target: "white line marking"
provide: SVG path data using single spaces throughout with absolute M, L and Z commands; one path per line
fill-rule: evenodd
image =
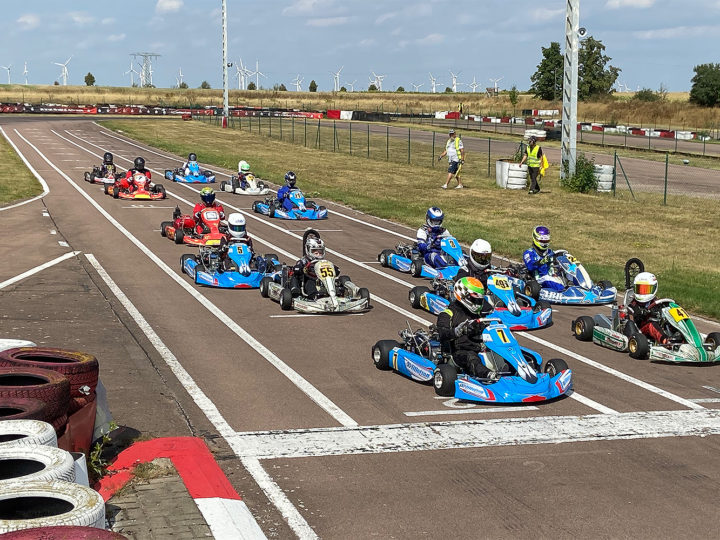
M 85 254 L 88 260 L 109 288 L 151 343 L 196 404 L 218 431 L 221 436 L 232 445 L 229 439 L 235 432 L 221 414 L 215 405 L 199 387 L 143 316 L 92 254 Z M 236 509 L 242 512 L 242 522 L 259 529 L 252 515 L 246 507 Z M 212 530 L 213 530 L 214 519 L 202 512 Z M 200 511 L 203 510 L 199 502 Z M 243 531 L 236 531 L 237 535 Z M 234 536 L 240 538 L 243 536 Z
M 77 255 L 81 251 L 72 251 L 45 263 L 41 265 L 37 266 L 3 282 L 0 282 L 0 290 L 19 281 L 25 278 L 35 274 L 45 269 L 55 265 Z
M 428 411 L 421 411 L 405 412 L 404 415 L 410 417 L 442 415 L 458 415 L 484 413 L 509 412 L 522 412 L 532 410 L 538 410 L 538 407 L 534 406 L 526 406 L 524 407 L 493 407 L 479 408 L 457 409 L 434 410 Z
M 720 398 L 699 398 L 697 399 L 691 399 L 690 401 L 694 402 L 695 403 L 720 403 Z
M 69 244 L 65 241 L 61 241 L 63 240 L 59 241 L 58 240 L 58 244 L 62 247 L 69 247 Z
M 580 395 L 573 391 L 569 394 L 568 394 L 570 398 L 574 399 L 583 404 L 589 407 L 594 409 L 603 414 L 619 414 L 619 412 L 611 408 L 605 406 L 591 399 L 584 396 Z
M 387 233 L 405 239 L 412 241 L 416 241 L 416 237 L 411 237 L 369 222 L 332 210 L 328 210 L 328 214 L 333 214 L 344 218 L 367 226 Z
M 612 415 L 562 416 L 467 420 L 462 421 L 339 428 L 323 428 L 308 430 L 274 431 L 237 433 L 233 438 L 233 442 L 245 458 L 272 459 L 357 454 L 386 453 L 518 445 L 570 443 L 588 441 L 642 439 L 654 438 L 720 435 L 720 409 L 637 412 Z
M 42 216 L 45 217 L 49 217 L 49 213 L 48 212 L 44 210 L 42 213 Z
M 271 315 L 270 314 L 269 318 L 293 318 L 314 317 L 328 317 L 328 314 L 309 314 L 297 313 L 295 314 Z M 342 315 L 342 317 L 355 316 L 361 316 L 366 314 L 364 313 L 347 313 Z
M 150 205 L 144 205 L 139 204 L 135 205 L 127 206 L 123 206 L 120 208 L 127 209 L 174 209 L 174 207 L 165 207 Z
M 703 388 L 707 389 L 716 393 L 720 393 L 720 389 L 717 388 L 712 386 L 703 386 Z
M 50 235 L 56 235 L 57 233 L 58 232 L 54 229 L 52 229 L 49 231 Z
M 343 232 L 343 230 L 339 229 L 315 229 L 316 231 L 321 232 Z M 304 233 L 306 229 L 286 229 L 292 232 L 299 232 Z
M 214 540 L 226 540 L 267 539 L 244 502 L 241 500 L 213 497 L 211 498 L 197 498 L 193 500 L 209 525 Z
M 43 188 L 43 192 L 39 195 L 27 200 L 8 206 L 1 207 L 0 211 L 4 211 L 21 206 L 42 198 L 50 192 L 49 186 L 36 170 L 25 158 L 14 143 L 5 132 L 1 126 L 0 128 L 0 132 L 3 136 L 13 148 L 17 154 L 22 160 L 26 166 L 39 182 Z

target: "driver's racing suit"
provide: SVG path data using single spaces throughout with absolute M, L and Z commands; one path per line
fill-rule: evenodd
M 120 188 L 130 191 L 134 189 L 133 175 L 137 173 L 142 174 L 148 178 L 148 180 L 151 180 L 151 172 L 146 169 L 137 169 L 133 168 L 128 170 L 124 178 L 117 181 Z
M 626 307 L 628 313 L 632 319 L 625 324 L 625 334 L 629 337 L 635 332 L 635 328 L 655 342 L 662 344 L 668 343 L 668 337 L 663 331 L 658 321 L 661 319 L 661 307 L 654 300 L 650 302 L 640 302 L 633 298 Z
M 290 187 L 286 185 L 278 189 L 277 195 L 278 205 L 282 206 L 283 210 L 289 211 L 293 209 L 293 205 L 289 198 L 290 192 L 300 189 L 296 187 Z
M 221 204 L 214 202 L 210 205 L 206 205 L 202 202 L 195 204 L 192 213 L 192 215 L 195 221 L 195 232 L 199 235 L 204 234 L 204 224 L 202 223 L 201 214 L 202 210 L 206 208 L 212 208 L 216 209 L 219 213 L 220 219 L 224 221 L 225 217 L 224 210 Z
M 449 263 L 443 255 L 440 249 L 440 243 L 443 238 L 451 237 L 449 231 L 443 227 L 431 227 L 426 224 L 417 229 L 416 238 L 417 248 L 427 264 L 434 268 L 439 269 L 447 267 Z
M 319 259 L 310 259 L 306 256 L 297 261 L 291 270 L 290 275 L 290 289 L 294 297 L 304 293 L 309 299 L 315 299 L 318 294 L 317 282 L 318 278 L 315 273 L 314 266 Z M 339 268 L 334 264 L 335 277 L 339 276 Z
M 561 292 L 565 290 L 564 284 L 560 278 L 553 273 L 553 265 L 556 254 L 549 248 L 540 253 L 536 247 L 532 247 L 523 253 L 523 261 L 527 269 L 542 287 L 556 291 Z

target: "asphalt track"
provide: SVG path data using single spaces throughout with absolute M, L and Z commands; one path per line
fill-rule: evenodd
M 421 281 L 378 266 L 376 254 L 414 231 L 329 203 L 331 218 L 317 224 L 329 248 L 328 257 L 373 295 L 374 310 L 358 316 L 304 317 L 289 314 L 254 291 L 199 288 L 180 272 L 180 254 L 193 251 L 159 236 L 159 223 L 169 218 L 176 203 L 185 211 L 198 199 L 197 188 L 164 182 L 170 197 L 164 202 L 133 204 L 104 195 L 100 187 L 82 182 L 82 176 L 108 149 L 122 168 L 140 154 L 155 172 L 178 165 L 180 158 L 147 148 L 84 120 L 33 118 L 2 119 L 2 129 L 50 187 L 43 200 L 0 212 L 2 229 L 0 283 L 73 250 L 80 253 L 42 272 L 63 272 L 63 282 L 90 282 L 111 302 L 133 338 L 157 364 L 128 394 L 139 391 L 155 395 L 165 384 L 181 388 L 177 402 L 190 426 L 198 426 L 224 457 L 221 463 L 268 537 L 377 538 L 455 537 L 468 538 L 627 538 L 716 537 L 720 526 L 717 497 L 720 486 L 720 368 L 645 363 L 573 339 L 569 322 L 579 314 L 592 314 L 596 308 L 557 308 L 553 326 L 518 339 L 547 357 L 564 357 L 574 371 L 575 395 L 553 402 L 513 407 L 480 406 L 436 398 L 433 389 L 373 367 L 369 350 L 377 339 L 393 339 L 408 319 L 415 328 L 434 320 L 408 306 L 407 289 Z M 273 220 L 249 212 L 251 198 L 222 193 L 224 208 L 248 212 L 248 227 L 260 252 L 276 252 L 287 263 L 299 256 L 303 224 Z M 23 318 L 67 311 L 72 298 L 49 295 L 42 313 L 3 314 L 2 337 L 15 337 Z M 158 413 L 146 412 L 148 424 L 163 424 L 158 395 Z M 702 332 L 717 330 L 715 322 L 697 321 Z M 123 349 L 129 345 L 109 338 L 103 347 Z

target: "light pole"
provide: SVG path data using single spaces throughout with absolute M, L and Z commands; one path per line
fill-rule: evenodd
M 228 74 L 227 51 L 227 27 L 226 4 L 226 0 L 222 0 L 222 38 L 223 84 L 223 127 L 227 127 L 229 113 L 228 94 Z
M 577 121 L 577 95 L 578 73 L 578 47 L 579 37 L 585 36 L 585 29 L 579 27 L 579 18 L 580 0 L 566 0 L 565 43 L 563 84 L 562 125 L 561 157 L 562 163 L 561 175 L 565 177 L 565 166 L 570 177 L 574 176 L 576 167 Z

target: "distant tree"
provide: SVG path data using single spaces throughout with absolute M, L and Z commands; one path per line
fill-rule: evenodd
M 318 87 L 317 83 L 313 80 L 311 80 L 311 81 L 308 88 L 310 92 L 317 92 Z
M 657 94 L 662 102 L 663 102 L 667 101 L 668 97 L 668 90 L 664 83 L 661 83 L 659 88 L 657 92 Z
M 691 81 L 692 87 L 690 92 L 689 101 L 702 106 L 711 107 L 720 104 L 720 64 L 711 63 L 707 64 L 697 65 L 693 68 L 695 74 Z
M 254 82 L 250 82 L 247 86 L 247 90 L 256 90 L 257 88 L 255 83 Z
M 88 72 L 84 79 L 86 86 L 94 86 L 96 81 L 95 77 L 93 76 L 91 72 Z
M 445 91 L 443 92 L 448 93 L 452 93 L 453 91 L 451 87 L 446 87 Z
M 397 92 L 405 92 L 405 90 L 403 86 L 399 86 L 396 91 Z
M 579 67 L 578 74 L 578 99 L 585 100 L 611 94 L 613 90 L 621 69 L 607 64 L 612 59 L 604 54 L 605 48 L 601 41 L 595 40 L 591 35 L 582 40 L 578 56 Z
M 368 92 L 369 91 L 373 92 L 378 91 L 378 90 L 375 84 L 370 84 L 368 88 Z
M 516 86 L 514 84 L 508 93 L 508 96 L 510 101 L 514 108 L 517 105 L 519 97 L 519 92 Z
M 188 88 L 188 84 L 184 81 L 180 83 L 179 88 L 182 89 L 186 89 Z
M 340 90 L 338 91 L 343 92 L 347 92 L 347 88 L 345 86 L 341 86 Z
M 287 89 L 284 84 L 280 83 L 280 84 L 275 83 L 277 84 L 274 84 L 273 89 L 275 91 L 287 91 Z
M 632 99 L 634 100 L 646 102 L 655 102 L 661 99 L 659 95 L 655 92 L 649 88 L 643 88 L 635 93 Z
M 551 42 L 549 47 L 541 47 L 543 57 L 535 72 L 531 77 L 532 85 L 530 89 L 534 96 L 541 99 L 551 101 L 559 98 L 562 92 L 562 82 L 564 61 L 560 50 L 560 46 L 559 42 Z
M 59 86 L 59 82 L 57 81 L 58 80 L 54 81 L 53 85 L 58 86 Z
M 203 89 L 211 89 L 211 85 L 206 81 L 205 80 L 201 83 L 200 88 Z

